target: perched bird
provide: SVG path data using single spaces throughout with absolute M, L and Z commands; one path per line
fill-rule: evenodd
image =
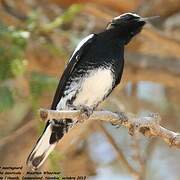
M 95 108 L 105 99 L 120 82 L 124 66 L 124 49 L 131 39 L 141 31 L 148 18 L 143 18 L 136 14 L 130 13 L 126 13 L 112 19 L 107 26 L 105 30 L 99 33 L 89 35 L 80 42 L 73 53 L 61 78 L 55 94 L 51 108 L 52 110 L 73 109 L 80 109 L 88 116 L 92 113 Z M 47 122 L 45 129 L 29 156 L 27 160 L 27 164 L 34 169 L 38 168 L 45 160 L 52 151 L 58 142 L 73 124 L 72 119 L 65 119 L 61 120 L 53 119 Z

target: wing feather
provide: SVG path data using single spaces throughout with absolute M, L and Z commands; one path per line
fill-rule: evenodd
M 84 52 L 85 47 L 86 49 L 90 47 L 92 43 L 95 38 L 95 34 L 92 34 L 88 36 L 81 41 L 76 48 L 71 57 L 62 75 L 57 88 L 56 91 L 55 96 L 54 96 L 51 108 L 55 110 L 57 105 L 58 104 L 60 100 L 63 95 L 63 91 L 66 83 L 72 72 L 75 66 L 81 58 Z

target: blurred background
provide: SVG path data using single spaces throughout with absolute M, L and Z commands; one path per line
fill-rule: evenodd
M 146 26 L 142 33 L 127 46 L 125 56 L 125 66 L 122 83 L 117 87 L 109 98 L 100 107 L 116 111 L 125 111 L 132 112 L 142 117 L 152 112 L 158 112 L 162 118 L 161 124 L 165 127 L 176 132 L 180 131 L 180 12 L 180 0 L 59 0 L 23 0 L 19 1 L 13 0 L 0 0 L 0 166 L 7 165 L 24 165 L 27 157 L 41 132 L 45 124 L 39 120 L 38 108 L 49 108 L 59 79 L 70 56 L 79 41 L 88 34 L 102 31 L 111 18 L 126 12 L 135 12 L 143 16 L 161 15 L 159 19 Z M 71 130 L 62 140 L 40 170 L 62 171 L 62 176 L 86 176 L 91 180 L 132 180 L 136 179 L 143 180 L 180 180 L 180 151 L 175 148 L 171 148 L 158 138 L 146 138 L 141 135 L 130 136 L 125 128 L 121 127 L 117 128 L 108 123 L 87 121 Z

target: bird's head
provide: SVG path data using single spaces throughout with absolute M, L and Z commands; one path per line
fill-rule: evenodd
M 139 33 L 148 20 L 153 18 L 155 17 L 143 18 L 136 14 L 130 13 L 126 13 L 114 18 L 113 18 L 111 22 L 108 23 L 106 30 L 110 30 L 113 31 L 113 30 L 117 32 L 117 30 L 124 39 L 126 44 L 130 41 L 132 37 Z

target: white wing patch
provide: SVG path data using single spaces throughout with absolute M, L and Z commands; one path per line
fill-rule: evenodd
M 85 105 L 91 107 L 95 106 L 106 96 L 110 89 L 111 91 L 113 84 L 113 82 L 114 80 L 112 71 L 109 69 L 104 69 L 100 68 L 92 71 L 84 78 L 82 82 L 81 87 L 78 94 L 77 94 L 76 98 L 73 103 L 73 105 L 77 106 L 81 105 Z
M 73 57 L 78 50 L 80 50 L 80 49 L 84 44 L 85 43 L 95 35 L 93 34 L 91 34 L 81 40 L 80 42 L 75 49 L 70 59 L 69 58 L 69 63 Z
M 69 87 L 68 90 L 67 90 L 64 92 L 65 96 L 61 98 L 59 102 L 56 107 L 57 110 L 64 109 L 68 108 L 66 104 L 68 100 L 69 100 L 74 96 L 75 96 L 76 93 L 80 87 L 81 83 L 77 81 L 73 82 L 72 82 Z

